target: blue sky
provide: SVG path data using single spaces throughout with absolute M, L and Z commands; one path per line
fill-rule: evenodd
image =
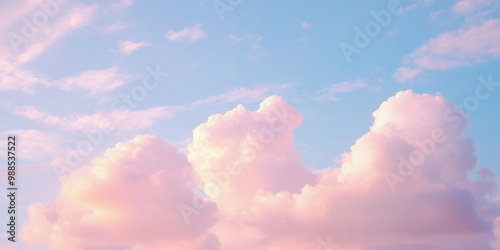
M 404 1 L 376 1 L 363 3 L 339 1 L 243 1 L 234 7 L 224 1 L 151 1 L 133 0 L 111 1 L 73 1 L 58 5 L 59 9 L 36 34 L 16 50 L 12 43 L 12 33 L 23 35 L 24 20 L 32 20 L 37 13 L 46 12 L 38 1 L 1 2 L 0 11 L 5 18 L 0 26 L 2 32 L 0 64 L 0 98 L 2 117 L 0 128 L 4 136 L 15 133 L 19 138 L 19 169 L 27 169 L 21 175 L 21 210 L 32 203 L 52 201 L 58 192 L 58 179 L 53 170 L 56 159 L 62 159 L 94 130 L 102 117 L 117 117 L 116 128 L 84 157 L 81 164 L 86 164 L 120 141 L 131 139 L 139 134 L 153 134 L 186 151 L 193 129 L 213 114 L 226 112 L 241 103 L 250 110 L 256 110 L 262 100 L 271 95 L 280 95 L 305 116 L 301 126 L 294 131 L 294 145 L 302 153 L 301 160 L 309 169 L 321 169 L 334 166 L 342 153 L 348 152 L 357 139 L 368 131 L 373 122 L 372 113 L 388 98 L 400 91 L 410 89 L 417 93 L 440 94 L 457 105 L 463 105 L 481 84 L 479 76 L 500 82 L 500 14 L 498 2 L 485 0 L 437 1 L 428 0 Z M 466 134 L 473 138 L 479 166 L 491 168 L 496 174 L 500 174 L 499 134 L 500 88 L 496 89 L 469 114 L 471 119 Z M 355 44 L 356 27 L 364 30 L 367 24 L 376 20 L 371 13 L 390 13 L 390 19 L 359 53 L 352 54 L 349 63 L 340 47 L 341 43 Z M 126 95 L 133 94 L 156 67 L 168 74 L 133 107 L 112 108 L 112 104 Z M 214 4 L 232 8 L 220 16 Z M 388 5 L 400 3 L 396 14 L 388 12 Z M 27 219 L 23 214 L 20 224 Z

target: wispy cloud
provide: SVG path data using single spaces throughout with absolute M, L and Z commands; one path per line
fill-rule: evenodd
M 261 84 L 252 89 L 246 88 L 238 88 L 232 89 L 224 93 L 217 95 L 210 96 L 206 98 L 195 101 L 189 104 L 182 106 L 188 108 L 193 108 L 211 104 L 219 104 L 239 102 L 259 101 L 269 95 L 277 94 L 284 90 L 296 85 L 297 84 L 291 83 L 285 83 L 281 84 Z
M 119 22 L 117 22 L 105 26 L 101 28 L 102 32 L 106 33 L 107 34 L 115 32 L 126 28 L 127 26 L 127 24 Z
M 133 4 L 133 0 L 119 0 L 117 1 L 111 5 L 111 8 L 115 10 L 119 10 L 125 8 L 126 8 Z
M 488 0 L 459 0 L 459 1 L 455 3 L 452 7 L 452 11 L 456 14 L 462 15 L 466 15 L 471 14 L 479 10 L 492 6 L 495 2 L 496 1 Z
M 311 23 L 307 22 L 302 22 L 301 25 L 302 28 L 304 29 L 308 29 L 313 25 Z
M 150 128 L 159 120 L 172 118 L 179 112 L 203 107 L 209 105 L 215 105 L 231 103 L 237 103 L 254 102 L 259 101 L 269 95 L 278 94 L 287 89 L 295 85 L 294 83 L 284 83 L 282 84 L 261 84 L 252 89 L 246 88 L 240 88 L 232 89 L 220 94 L 206 97 L 187 104 L 172 106 L 160 106 L 153 108 L 142 110 L 114 110 L 106 112 L 100 111 L 90 114 L 73 114 L 63 117 L 52 115 L 32 106 L 25 106 L 14 109 L 14 114 L 43 125 L 58 127 L 66 131 L 76 131 L 98 129 L 111 126 L 113 130 L 120 131 L 138 131 Z
M 30 13 L 43 10 L 40 6 L 38 1 L 29 1 L 20 7 L 9 6 L 1 11 L 3 19 L 2 24 L 0 24 L 0 33 L 7 34 L 7 39 L 0 41 L 0 91 L 15 90 L 20 90 L 27 93 L 34 93 L 34 89 L 36 85 L 49 86 L 50 82 L 47 77 L 42 74 L 26 68 L 25 65 L 34 61 L 49 48 L 72 31 L 82 28 L 90 24 L 97 9 L 97 4 L 86 5 L 78 3 L 67 3 L 58 6 L 58 10 L 47 25 L 33 29 L 33 35 L 29 38 L 22 36 L 22 29 L 9 29 L 13 26 L 16 26 L 17 22 Z M 4 43 L 10 40 L 10 43 Z
M 205 39 L 208 35 L 203 31 L 201 29 L 201 24 L 197 24 L 191 27 L 185 28 L 179 31 L 169 30 L 166 35 L 167 40 L 172 41 L 181 41 L 188 40 L 192 42 L 194 42 Z
M 228 37 L 229 40 L 231 45 L 234 45 L 238 43 L 243 42 L 249 46 L 249 47 L 246 53 L 247 57 L 250 61 L 255 62 L 259 59 L 265 57 L 270 54 L 269 50 L 264 48 L 263 43 L 265 39 L 263 36 L 246 33 L 247 34 L 241 35 L 243 36 L 238 36 L 234 34 L 230 34 Z
M 91 70 L 82 72 L 78 75 L 65 78 L 57 81 L 53 84 L 62 90 L 69 91 L 82 90 L 86 91 L 91 95 L 96 95 L 107 92 L 111 91 L 123 85 L 128 80 L 132 79 L 132 77 L 119 72 L 118 68 L 112 67 L 102 70 Z
M 28 160 L 36 160 L 49 159 L 57 153 L 60 147 L 59 143 L 60 139 L 56 134 L 52 133 L 43 132 L 39 130 L 31 129 L 26 130 L 10 130 L 0 133 L 4 136 L 13 135 L 20 137 L 22 141 L 23 146 L 18 148 L 20 154 L 24 157 L 22 158 Z M 0 148 L 4 149 L 6 145 L 1 145 Z
M 89 5 L 81 5 L 79 4 L 64 12 L 67 13 L 59 19 L 53 26 L 48 27 L 39 30 L 40 34 L 37 39 L 33 39 L 29 44 L 26 50 L 16 57 L 16 62 L 19 64 L 24 64 L 32 61 L 50 47 L 57 41 L 71 31 L 77 29 L 87 26 L 92 20 L 97 8 L 97 4 Z
M 500 56 L 500 43 L 497 42 L 500 40 L 500 19 L 486 20 L 479 24 L 445 33 L 436 38 L 429 40 L 411 53 L 405 57 L 405 67 L 398 69 L 394 76 L 401 76 L 400 80 L 409 80 L 411 76 L 415 77 L 422 69 L 429 70 L 445 70 L 482 63 Z M 411 72 L 406 68 L 414 68 Z
M 28 93 L 33 94 L 35 86 L 39 85 L 42 86 L 49 86 L 51 82 L 47 80 L 45 76 L 35 72 L 17 67 L 7 62 L 0 61 L 0 91 L 4 91 L 19 90 Z
M 414 69 L 403 67 L 399 67 L 394 74 L 394 76 L 397 82 L 405 82 L 409 80 L 413 79 L 419 75 L 423 73 L 423 71 L 422 70 L 418 68 Z
M 148 42 L 144 41 L 138 42 L 127 41 L 123 41 L 119 43 L 120 49 L 121 52 L 126 55 L 129 55 L 135 51 L 143 47 L 146 47 L 152 45 Z
M 323 101 L 335 101 L 339 100 L 338 95 L 338 94 L 351 92 L 357 90 L 363 89 L 367 87 L 365 80 L 361 79 L 360 79 L 350 82 L 349 81 L 333 84 L 328 86 L 322 90 L 321 90 L 319 95 L 316 100 Z
M 231 45 L 235 44 L 241 41 L 242 39 L 242 38 L 235 35 L 231 33 L 232 34 L 229 34 L 228 38 L 229 38 Z
M 159 120 L 168 118 L 173 116 L 175 112 L 175 108 L 167 107 L 158 107 L 142 110 L 115 110 L 108 112 L 102 112 L 102 111 L 91 114 L 73 114 L 68 116 L 62 117 L 55 116 L 39 110 L 38 108 L 30 106 L 26 106 L 15 109 L 14 114 L 44 125 L 58 127 L 66 131 L 78 131 L 98 129 L 105 130 L 109 130 L 119 132 L 138 132 L 151 127 Z

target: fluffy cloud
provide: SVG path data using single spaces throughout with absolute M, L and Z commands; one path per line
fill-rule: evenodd
M 135 246 L 151 249 L 196 249 L 217 250 L 284 249 L 403 250 L 418 249 L 493 250 L 497 210 L 494 201 L 484 198 L 491 195 L 495 186 L 491 171 L 482 168 L 474 180 L 469 177 L 476 169 L 473 141 L 462 135 L 468 121 L 454 110 L 453 104 L 440 96 L 403 91 L 388 99 L 373 113 L 374 122 L 367 133 L 359 138 L 341 158 L 340 167 L 314 172 L 302 165 L 299 152 L 293 147 L 293 130 L 299 126 L 303 118 L 299 112 L 280 97 L 272 96 L 263 101 L 257 111 L 250 111 L 240 105 L 224 114 L 214 115 L 194 129 L 187 159 L 166 143 L 152 136 L 138 136 L 134 140 L 119 144 L 94 161 L 63 179 L 60 196 L 50 205 L 35 204 L 30 207 L 30 221 L 22 230 L 22 237 L 26 242 L 51 244 L 54 249 L 112 249 L 120 247 Z M 184 206 L 183 214 L 176 208 L 180 203 Z
M 138 136 L 131 141 L 117 144 L 115 148 L 110 149 L 101 157 L 94 160 L 91 165 L 83 167 L 62 179 L 60 195 L 54 203 L 48 206 L 41 204 L 33 204 L 29 206 L 30 222 L 24 226 L 21 234 L 23 239 L 30 244 L 46 243 L 51 245 L 51 249 L 122 249 L 136 245 L 154 248 L 161 245 L 169 245 L 176 249 L 196 249 L 197 245 L 202 245 L 211 238 L 204 232 L 216 221 L 215 204 L 211 203 L 206 205 L 203 217 L 194 217 L 188 225 L 179 214 L 178 204 L 191 203 L 195 194 L 192 190 L 192 169 L 182 154 L 159 139 L 149 136 Z

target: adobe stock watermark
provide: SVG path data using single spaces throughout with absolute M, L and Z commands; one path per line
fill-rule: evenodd
M 39 34 L 40 30 L 48 24 L 50 19 L 53 18 L 60 13 L 61 7 L 65 5 L 69 0 L 44 0 L 40 5 L 39 10 L 34 13 L 30 18 L 22 17 L 22 26 L 19 32 L 20 33 L 10 32 L 6 35 L 12 48 L 14 49 L 15 53 L 19 53 L 21 51 L 20 46 L 23 45 L 28 45 L 33 38 L 38 34 Z
M 290 124 L 291 120 L 295 119 L 297 116 L 286 112 L 286 110 L 278 110 L 276 109 L 271 112 L 271 122 L 269 126 L 261 128 L 257 133 L 256 138 L 250 139 L 250 146 L 242 155 L 251 160 L 256 156 L 258 151 L 262 151 L 266 149 L 268 145 L 272 143 L 275 139 L 275 135 L 280 133 Z M 213 171 L 207 170 L 207 174 L 211 180 L 205 184 L 205 189 L 204 193 L 210 197 L 215 198 L 219 195 L 221 190 L 227 188 L 231 181 L 231 178 L 238 175 L 243 171 L 242 166 L 231 162 L 226 165 L 225 169 L 214 173 Z M 197 215 L 210 204 L 202 195 L 194 194 L 191 205 L 183 203 L 178 205 L 178 209 L 186 224 L 189 224 L 192 216 Z
M 341 42 L 339 45 L 344 57 L 348 63 L 351 63 L 353 53 L 360 54 L 364 48 L 365 48 L 371 43 L 372 39 L 376 37 L 381 33 L 382 29 L 386 27 L 391 23 L 393 15 L 397 14 L 400 8 L 400 0 L 390 0 L 387 5 L 387 10 L 381 10 L 377 12 L 371 10 L 371 16 L 375 19 L 366 23 L 363 30 L 357 26 L 354 27 L 355 35 L 353 41 L 353 45 L 346 42 Z
M 231 12 L 243 2 L 243 0 L 214 0 L 213 2 L 213 6 L 218 16 L 221 21 L 224 21 L 224 16 L 227 11 Z
M 448 140 L 448 136 L 443 128 L 435 128 L 431 133 L 429 138 L 416 142 L 417 148 L 406 157 L 400 156 L 398 157 L 399 163 L 397 167 L 398 173 L 387 172 L 385 176 L 388 184 L 392 192 L 395 192 L 395 186 L 399 183 L 405 182 L 405 179 L 410 178 L 416 171 L 416 167 L 420 166 L 425 162 L 426 158 L 434 154 L 437 148 Z M 461 105 L 460 103 L 456 109 L 449 109 L 443 114 L 442 119 L 449 124 L 454 131 L 460 128 L 465 124 L 465 120 L 469 117 L 471 113 L 477 110 L 480 106 L 481 101 L 485 101 L 495 92 L 496 88 L 500 88 L 500 82 L 494 81 L 491 74 L 486 78 L 481 75 L 478 79 L 480 83 L 476 86 L 473 95 L 470 95 L 464 98 Z
M 82 132 L 85 138 L 78 142 L 75 147 L 67 152 L 64 159 L 64 163 L 58 162 L 52 167 L 60 182 L 61 177 L 74 171 L 82 164 L 84 159 L 89 155 L 104 142 L 105 135 L 112 133 L 115 127 L 112 119 L 102 120 L 98 127 L 100 128 Z M 144 76 L 141 83 L 132 88 L 128 94 L 123 95 L 111 102 L 110 108 L 113 110 L 120 108 L 123 110 L 131 110 L 136 108 L 138 104 L 146 99 L 149 93 L 159 87 L 160 85 L 168 75 L 168 73 L 161 71 L 158 64 L 154 69 L 148 66 L 145 70 L 149 73 Z
M 317 238 L 316 241 L 318 245 L 314 250 L 339 250 L 340 248 L 340 244 L 339 244 L 332 242 L 332 238 L 329 234 L 326 238 L 326 240 L 320 237 Z

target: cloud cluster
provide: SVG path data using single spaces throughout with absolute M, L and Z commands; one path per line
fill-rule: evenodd
M 491 196 L 495 185 L 491 171 L 485 169 L 477 170 L 478 178 L 469 178 L 477 169 L 472 139 L 462 136 L 467 120 L 453 111 L 453 105 L 440 95 L 416 94 L 410 91 L 402 91 L 385 101 L 374 114 L 374 122 L 367 133 L 357 140 L 341 158 L 339 167 L 310 171 L 300 161 L 300 152 L 293 146 L 293 130 L 299 126 L 304 117 L 281 97 L 273 96 L 264 100 L 257 111 L 250 111 L 240 105 L 224 114 L 215 114 L 194 130 L 187 158 L 163 141 L 153 136 L 138 136 L 127 142 L 119 143 L 88 165 L 63 178 L 59 196 L 51 205 L 34 204 L 29 207 L 30 221 L 22 228 L 21 239 L 32 244 L 50 244 L 52 249 L 121 249 L 135 246 L 141 249 L 201 249 L 205 250 L 302 249 L 382 250 L 395 249 L 493 250 L 498 210 Z

